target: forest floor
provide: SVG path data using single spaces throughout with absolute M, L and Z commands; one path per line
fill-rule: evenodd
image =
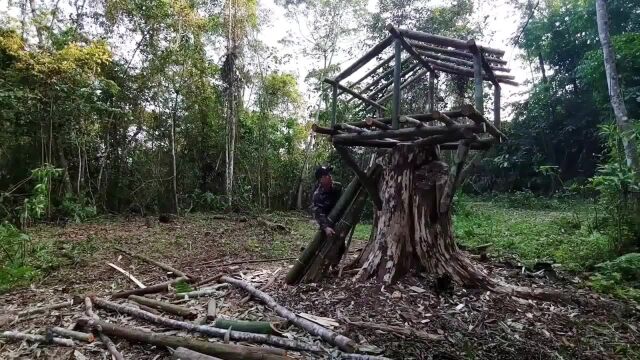
M 214 219 L 211 214 L 192 214 L 167 224 L 144 218 L 112 218 L 61 227 L 39 225 L 29 232 L 35 244 L 44 244 L 58 261 L 47 273 L 29 286 L 17 287 L 0 296 L 0 329 L 38 333 L 51 326 L 71 326 L 84 313 L 81 304 L 46 314 L 17 319 L 6 315 L 13 311 L 65 301 L 75 294 L 96 294 L 104 298 L 117 291 L 134 288 L 130 280 L 107 265 L 112 262 L 130 272 L 147 285 L 167 281 L 167 275 L 163 270 L 118 252 L 112 247 L 120 246 L 145 255 L 201 278 L 205 278 L 225 271 L 238 275 L 259 286 L 275 276 L 276 282 L 265 291 L 291 310 L 334 319 L 338 324 L 335 330 L 353 339 L 369 352 L 395 359 L 570 359 L 640 358 L 639 307 L 634 303 L 611 301 L 609 306 L 578 306 L 527 300 L 457 287 L 450 293 L 438 294 L 433 290 L 432 279 L 421 274 L 411 274 L 393 286 L 382 287 L 372 282 L 355 283 L 346 275 L 327 278 L 321 283 L 285 287 L 283 279 L 291 261 L 219 266 L 232 261 L 297 256 L 313 235 L 314 227 L 309 218 L 297 213 L 279 213 L 266 217 L 287 226 L 292 232 L 283 232 L 268 227 L 255 220 Z M 584 276 L 558 269 L 540 272 L 524 267 L 520 259 L 509 255 L 509 248 L 500 247 L 482 266 L 491 274 L 514 284 L 554 288 L 596 301 L 603 298 L 586 288 Z M 97 344 L 85 345 L 76 349 L 13 342 L 0 345 L 0 359 L 31 358 L 72 359 L 76 358 L 105 359 L 104 351 Z M 251 320 L 278 319 L 275 313 L 253 300 L 240 305 L 246 293 L 236 288 L 228 288 L 221 300 L 219 316 Z M 169 359 L 169 352 L 159 347 L 129 343 L 125 340 L 113 339 L 127 359 Z M 463 220 L 457 218 L 458 236 L 467 239 L 477 236 L 477 244 L 489 239 L 487 233 L 498 242 L 518 234 L 502 234 L 493 227 L 489 230 L 479 225 L 476 236 Z M 183 332 L 153 325 L 119 314 L 97 310 L 104 320 L 170 334 L 187 335 Z M 360 321 L 404 327 L 432 334 L 434 339 L 425 340 L 413 335 L 401 335 L 368 329 L 348 323 Z M 351 256 L 355 256 L 368 236 L 368 228 L 365 224 L 356 230 Z M 200 298 L 182 304 L 204 313 L 208 299 Z M 322 344 L 292 326 L 286 332 Z M 309 354 L 291 353 L 293 358 L 312 358 Z M 328 347 L 325 359 L 337 354 Z M 554 221 L 554 214 L 545 213 L 544 217 Z M 513 222 L 519 216 L 504 214 Z

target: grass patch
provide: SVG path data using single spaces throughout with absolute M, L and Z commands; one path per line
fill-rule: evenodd
M 494 244 L 490 250 L 497 255 L 514 254 L 526 263 L 542 260 L 560 263 L 566 270 L 579 271 L 592 268 L 597 264 L 610 259 L 615 255 L 609 239 L 606 235 L 593 229 L 591 220 L 592 212 L 591 205 L 581 202 L 568 200 L 561 202 L 556 199 L 552 207 L 544 208 L 544 201 L 537 200 L 538 205 L 527 208 L 520 201 L 514 202 L 504 200 L 498 201 L 483 201 L 476 199 L 462 199 L 456 206 L 454 217 L 454 229 L 457 240 L 462 244 L 473 246 L 489 243 Z

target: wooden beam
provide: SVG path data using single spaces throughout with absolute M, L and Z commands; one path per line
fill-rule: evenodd
M 361 93 L 364 94 L 380 82 L 381 80 L 390 75 L 394 72 L 394 68 L 393 66 L 387 70 L 386 71 L 375 78 L 361 90 Z M 407 57 L 402 61 L 402 65 L 405 66 L 408 61 L 412 59 L 411 57 Z M 415 64 L 411 67 L 414 69 L 419 65 Z M 351 98 L 347 100 L 347 104 L 348 103 L 353 99 Z M 392 57 L 393 58 L 395 57 L 395 53 Z M 368 95 L 372 97 L 373 94 Z M 404 71 L 408 71 L 410 69 L 408 69 Z
M 331 124 L 332 126 L 336 124 L 337 112 L 337 81 L 332 87 L 332 101 L 331 120 Z
M 313 125 L 312 123 L 312 131 L 313 131 L 320 134 L 329 135 L 336 135 L 341 133 L 341 132 L 335 129 L 323 127 L 319 125 L 314 123 Z
M 494 124 L 497 129 L 501 129 L 501 107 L 500 103 L 501 93 L 501 88 L 498 86 L 494 85 Z
M 452 126 L 456 124 L 451 118 L 444 113 L 438 111 L 434 111 L 433 114 L 434 119 L 443 123 L 447 126 Z
M 415 127 L 422 127 L 426 125 L 422 122 L 416 119 L 404 115 L 399 117 L 401 118 L 399 119 L 401 123 L 405 123 L 413 125 Z
M 374 101 L 369 99 L 362 95 L 336 82 L 330 79 L 327 78 L 323 81 L 331 85 L 335 88 L 339 89 L 364 102 L 370 105 L 384 110 L 386 108 L 380 104 Z
M 360 181 L 372 200 L 377 209 L 380 210 L 382 209 L 382 201 L 379 195 L 376 184 L 374 184 L 364 171 L 360 169 L 360 168 L 349 152 L 347 148 L 339 145 L 334 145 L 335 149 L 342 158 L 345 163 L 352 169 Z
M 417 49 L 435 53 L 457 58 L 463 59 L 473 60 L 473 55 L 465 49 L 465 51 L 456 50 L 452 49 L 435 46 L 423 43 L 418 41 L 412 40 L 407 40 L 413 47 Z M 493 64 L 502 65 L 506 65 L 507 61 L 499 58 L 487 56 L 487 61 Z
M 401 85 L 402 63 L 401 65 L 402 47 L 401 42 L 399 38 L 395 38 L 394 43 L 395 61 L 394 68 L 392 102 L 392 129 L 399 129 L 399 120 L 401 101 Z
M 427 59 L 441 61 L 446 62 L 451 64 L 449 65 L 455 65 L 468 67 L 473 68 L 473 61 L 470 61 L 453 57 L 446 56 L 431 52 L 422 51 L 418 51 L 419 54 Z M 512 70 L 504 67 L 496 67 L 490 66 L 486 60 L 483 55 L 484 63 L 488 66 L 490 70 L 494 71 L 509 72 Z M 483 63 L 483 67 L 485 66 Z
M 469 49 L 474 55 L 473 67 L 474 77 L 474 96 L 475 108 L 482 113 L 484 112 L 483 85 L 483 80 L 482 55 L 480 51 L 476 45 L 474 40 L 467 41 Z M 497 82 L 493 76 L 493 81 Z
M 393 42 L 393 38 L 390 36 L 388 36 L 369 50 L 369 51 L 346 69 L 344 70 L 333 79 L 338 82 L 346 78 L 355 72 L 359 69 L 365 64 L 372 59 L 380 54 L 384 50 Z
M 409 30 L 405 29 L 399 29 L 400 34 L 406 38 L 407 38 L 437 45 L 453 47 L 453 48 L 461 50 L 466 50 L 468 49 L 466 41 L 461 40 L 438 35 L 430 34 L 418 31 Z M 504 55 L 504 51 L 499 49 L 479 45 L 478 48 L 487 53 L 489 53 L 500 57 Z
M 394 54 L 385 59 L 364 75 L 361 78 L 354 82 L 350 84 L 351 87 L 355 87 L 363 81 L 371 76 L 375 73 L 382 67 L 388 64 L 394 58 Z M 343 93 L 344 92 L 339 92 L 338 96 L 342 95 Z
M 338 139 L 334 137 L 332 141 L 334 145 L 351 146 L 369 147 L 382 148 L 391 148 L 395 147 L 398 143 L 389 141 L 381 140 L 346 140 Z
M 471 125 L 459 124 L 451 126 L 442 126 L 412 127 L 382 131 L 374 131 L 358 134 L 340 134 L 333 136 L 334 142 L 336 139 L 340 141 L 353 140 L 376 140 L 386 138 L 397 139 L 409 139 L 415 137 L 421 137 L 444 134 L 457 131 L 469 131 L 472 133 L 478 133 L 483 132 L 483 127 L 475 124 Z
M 394 79 L 392 78 L 375 90 L 370 94 L 367 95 L 369 99 L 371 99 L 385 90 L 389 87 L 394 84 Z M 401 75 L 401 77 L 403 77 L 412 72 L 420 66 L 420 64 L 416 63 L 411 66 L 403 71 Z
M 426 113 L 424 114 L 412 114 L 406 115 L 412 118 L 417 119 L 423 122 L 428 122 L 438 120 L 432 113 Z M 442 112 L 440 113 L 447 116 L 452 119 L 466 116 L 460 110 L 451 111 Z M 380 122 L 387 125 L 391 123 L 391 117 L 379 117 L 377 118 L 372 118 L 372 119 Z M 347 124 L 359 127 L 365 127 L 369 126 L 365 119 L 364 121 L 350 122 Z
M 450 65 L 445 63 L 441 63 L 437 64 L 434 62 L 433 68 L 438 71 L 441 71 L 447 73 L 465 76 L 470 77 L 474 76 L 472 69 L 456 66 Z M 519 83 L 513 80 L 512 81 L 513 76 L 507 75 L 497 75 L 496 78 L 498 82 L 514 86 L 519 86 Z M 491 81 L 485 75 L 484 80 Z
M 424 69 L 419 72 L 414 76 L 410 78 L 405 80 L 400 86 L 400 90 L 402 90 L 421 78 L 430 71 Z M 377 99 L 378 103 L 383 103 L 393 96 L 393 93 L 389 92 L 379 99 Z
M 390 126 L 374 118 L 368 118 L 364 121 L 368 127 L 374 127 L 383 130 L 390 130 L 391 128 Z
M 427 98 L 428 103 L 428 111 L 432 113 L 435 109 L 435 71 L 429 73 L 428 84 L 428 95 L 427 93 L 428 99 Z
M 386 28 L 396 40 L 399 40 L 402 47 L 415 59 L 427 69 L 431 72 L 433 72 L 433 69 L 429 63 L 419 55 L 417 51 L 406 41 L 395 27 L 391 24 L 387 24 Z
M 487 132 L 494 136 L 498 142 L 502 142 L 503 140 L 507 140 L 507 137 L 498 129 L 491 123 L 486 120 L 483 115 L 476 110 L 472 105 L 466 104 L 461 107 L 461 111 L 465 116 L 469 118 L 477 124 L 485 124 L 487 128 Z

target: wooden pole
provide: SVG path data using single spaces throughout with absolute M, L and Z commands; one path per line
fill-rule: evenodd
M 375 73 L 381 68 L 389 63 L 394 59 L 394 55 L 391 55 L 381 62 L 359 79 L 350 85 L 351 87 L 355 87 L 363 81 L 371 76 Z M 342 91 L 338 93 L 338 97 L 339 96 L 343 93 Z M 362 91 L 365 92 L 365 90 Z M 346 101 L 349 102 L 349 100 Z
M 321 337 L 322 339 L 344 351 L 351 352 L 355 351 L 356 345 L 354 341 L 329 329 L 298 316 L 286 308 L 280 305 L 271 297 L 267 294 L 260 291 L 248 283 L 244 281 L 226 276 L 222 278 L 225 282 L 245 290 L 264 303 L 278 314 L 300 328 L 305 330 L 312 335 Z
M 138 342 L 150 344 L 163 347 L 171 347 L 175 348 L 182 347 L 190 349 L 208 355 L 218 356 L 225 359 L 250 360 L 283 360 L 287 358 L 284 351 L 273 353 L 278 349 L 263 347 L 253 347 L 229 344 L 216 343 L 199 340 L 189 337 L 185 337 L 165 335 L 112 324 L 104 321 L 85 318 L 81 318 L 78 322 L 82 325 L 90 328 L 99 329 L 106 334 L 110 336 L 121 338 L 134 342 Z
M 499 85 L 498 84 L 494 84 L 494 126 L 498 129 L 502 128 L 501 127 L 501 104 L 500 106 L 501 89 Z
M 333 138 L 334 142 L 336 139 L 343 140 L 377 140 L 385 138 L 389 138 L 393 139 L 397 138 L 402 139 L 410 139 L 414 137 L 420 137 L 445 134 L 450 132 L 470 130 L 474 133 L 478 133 L 483 132 L 482 128 L 474 124 L 470 125 L 462 124 L 457 124 L 450 126 L 439 126 L 417 127 L 411 127 L 385 131 L 381 130 L 357 134 L 352 133 L 335 135 Z
M 417 51 L 420 55 L 427 59 L 436 60 L 451 63 L 451 65 L 465 66 L 471 68 L 473 67 L 473 61 L 470 61 L 453 57 L 446 56 L 431 52 L 423 51 Z M 512 71 L 508 68 L 497 66 L 490 66 L 486 60 L 483 62 L 488 64 L 483 66 L 486 71 L 490 70 L 495 71 L 508 72 Z
M 400 90 L 404 89 L 421 78 L 430 71 L 425 69 L 420 71 L 412 77 L 408 79 L 401 83 Z M 378 98 L 378 103 L 383 103 L 393 96 L 394 94 L 392 91 L 391 93 L 387 93 L 386 95 L 379 99 Z
M 362 89 L 361 93 L 364 94 L 376 85 L 382 80 L 393 73 L 395 68 L 396 67 L 392 66 L 390 68 L 376 78 L 372 79 L 370 83 Z M 405 74 L 414 69 L 417 68 L 418 64 L 414 64 L 414 65 L 403 72 Z M 406 57 L 402 62 L 403 68 L 411 59 L 411 57 Z M 354 98 L 350 98 L 345 102 L 349 103 Z M 391 59 L 395 59 L 395 54 L 391 55 Z M 368 95 L 370 97 L 376 95 L 373 93 Z
M 341 90 L 362 101 L 367 104 L 375 107 L 380 109 L 384 109 L 384 106 L 374 101 L 369 99 L 362 95 L 354 91 L 353 90 L 333 81 L 334 80 L 328 79 L 324 79 L 324 83 L 325 82 L 331 85 L 336 89 L 336 88 Z M 337 93 L 336 96 L 337 98 Z
M 331 124 L 333 127 L 336 123 L 337 111 L 337 82 L 332 85 L 332 103 L 331 120 Z
M 413 40 L 408 40 L 408 43 L 412 45 L 416 49 L 430 52 L 444 55 L 457 58 L 463 59 L 467 59 L 472 60 L 473 56 L 470 52 L 451 49 L 427 44 Z M 499 58 L 493 57 L 486 57 L 487 61 L 494 64 L 502 65 L 506 65 L 507 61 Z
M 474 77 L 474 73 L 473 69 L 447 64 L 448 63 L 437 62 L 434 60 L 432 61 L 434 70 L 435 70 L 447 73 L 469 77 Z M 515 77 L 511 75 L 497 75 L 496 78 L 497 82 L 514 86 L 519 86 L 519 83 L 513 80 Z M 491 79 L 487 76 L 483 76 L 483 80 L 491 81 Z
M 429 73 L 428 84 L 428 112 L 433 112 L 435 109 L 435 71 L 433 71 Z
M 394 79 L 392 78 L 376 89 L 370 94 L 368 96 L 369 99 L 372 99 L 377 95 L 384 91 L 392 85 L 394 84 Z M 401 78 L 412 73 L 412 72 L 418 68 L 419 68 L 420 64 L 419 63 L 415 63 L 401 73 Z M 392 70 L 395 72 L 395 66 Z
M 442 46 L 446 46 L 461 50 L 468 50 L 467 42 L 462 40 L 422 32 L 404 29 L 399 29 L 400 34 L 406 38 Z M 481 51 L 502 57 L 506 53 L 502 50 L 493 48 L 486 46 L 482 46 L 478 45 L 478 47 Z
M 99 329 L 97 332 L 101 341 L 111 355 L 111 358 L 115 360 L 124 360 L 123 355 L 117 350 L 116 346 L 110 338 Z M 93 311 L 93 305 L 90 297 L 85 297 L 85 312 L 88 317 L 95 320 L 100 320 L 99 316 Z
M 388 36 L 372 48 L 364 55 L 354 63 L 335 77 L 334 79 L 337 83 L 346 78 L 355 72 L 365 64 L 372 59 L 381 53 L 385 49 L 393 42 L 393 38 L 390 36 Z
M 469 40 L 469 46 L 474 56 L 473 66 L 474 76 L 474 101 L 475 107 L 481 114 L 484 113 L 483 94 L 483 75 L 482 60 L 482 56 L 479 50 L 475 44 L 475 40 Z
M 393 85 L 393 91 L 392 114 L 392 129 L 399 129 L 399 121 L 401 98 L 400 100 L 401 92 L 400 88 L 401 84 L 401 59 L 402 45 L 399 39 L 395 39 L 394 43 L 395 59 L 395 63 Z
M 134 257 L 159 267 L 166 271 L 171 272 L 177 276 L 182 277 L 194 279 L 195 277 L 189 275 L 169 265 L 159 262 L 148 257 L 140 254 L 134 253 L 123 248 L 116 246 L 115 245 L 115 249 L 124 253 L 132 257 Z
M 109 310 L 130 315 L 150 322 L 172 328 L 201 333 L 212 337 L 223 338 L 227 337 L 231 340 L 251 342 L 276 346 L 289 349 L 307 351 L 318 351 L 321 349 L 314 345 L 286 338 L 273 337 L 262 334 L 256 334 L 238 331 L 229 331 L 205 325 L 197 325 L 190 322 L 180 321 L 160 316 L 128 306 L 122 305 L 94 297 L 93 302 L 99 307 Z
M 198 352 L 182 347 L 178 347 L 172 354 L 172 359 L 175 360 L 223 360 L 219 358 L 207 355 Z
M 181 277 L 162 283 L 145 287 L 147 288 L 141 288 L 129 290 L 122 291 L 114 294 L 112 296 L 113 299 L 118 298 L 125 298 L 131 295 L 139 295 L 155 293 L 163 292 L 168 291 L 168 287 L 182 281 L 188 281 L 187 277 Z
M 342 158 L 345 163 L 351 168 L 364 186 L 369 195 L 377 209 L 380 210 L 382 209 L 382 202 L 379 195 L 377 187 L 371 180 L 363 170 L 361 170 L 357 163 L 346 148 L 338 145 L 334 147 L 338 153 Z
M 198 316 L 197 312 L 191 309 L 182 306 L 169 303 L 141 296 L 134 295 L 130 295 L 128 299 L 140 304 L 164 311 L 164 312 L 176 315 L 192 320 Z

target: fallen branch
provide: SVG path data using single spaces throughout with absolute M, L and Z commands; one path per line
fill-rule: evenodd
M 221 273 L 223 274 L 218 274 L 214 276 L 207 278 L 197 282 L 196 285 L 197 286 L 201 286 L 207 284 L 211 282 L 217 282 L 221 277 L 225 275 L 225 273 Z
M 246 260 L 242 260 L 230 262 L 208 266 L 209 267 L 221 267 L 226 266 L 246 264 L 255 263 L 276 262 L 281 261 L 288 261 L 297 259 L 297 257 L 286 257 L 282 258 L 260 259 Z M 206 265 L 211 264 L 216 262 L 216 260 L 212 260 L 214 261 L 210 261 L 200 264 L 202 265 Z
M 392 359 L 386 357 L 380 356 L 376 356 L 360 354 L 348 353 L 344 353 L 340 355 L 340 359 L 359 360 L 390 360 Z
M 345 319 L 348 324 L 359 327 L 388 332 L 399 334 L 407 336 L 414 336 L 423 339 L 431 341 L 440 341 L 445 340 L 445 336 L 433 334 L 418 330 L 396 326 L 366 322 L 355 322 L 348 319 Z
M 297 326 L 305 330 L 311 334 L 320 337 L 324 340 L 346 352 L 354 352 L 356 345 L 352 340 L 344 336 L 334 332 L 310 321 L 302 318 L 298 316 L 286 308 L 276 303 L 274 299 L 265 293 L 260 291 L 248 283 L 243 281 L 226 276 L 223 276 L 222 280 L 237 287 L 241 288 L 248 292 L 255 297 L 259 299 L 272 309 L 279 315 L 287 319 Z
M 155 293 L 164 292 L 168 291 L 168 287 L 182 281 L 188 281 L 188 279 L 184 277 L 180 277 L 175 279 L 162 283 L 150 286 L 144 288 L 128 290 L 119 292 L 112 295 L 112 298 L 125 298 L 131 295 L 139 295 Z
M 222 359 L 197 352 L 183 347 L 180 347 L 173 351 L 172 355 L 172 359 L 177 360 L 222 360 Z
M 108 351 L 115 360 L 124 360 L 123 356 L 117 349 L 113 342 L 108 336 L 104 334 L 99 327 L 97 330 L 100 340 L 104 344 Z M 97 314 L 95 314 L 93 310 L 93 306 L 90 298 L 86 296 L 85 301 L 85 312 L 87 316 L 96 321 L 101 321 Z
M 146 287 L 141 281 L 136 278 L 130 273 L 112 263 L 107 263 L 107 265 L 108 265 L 121 273 L 136 284 L 139 288 L 144 288 Z
M 90 343 L 95 342 L 95 337 L 93 334 L 89 333 L 80 332 L 60 327 L 53 327 L 49 329 L 51 332 L 62 336 L 68 338 L 74 339 L 85 342 Z
M 316 346 L 294 340 L 266 335 L 249 333 L 237 331 L 228 331 L 225 329 L 221 329 L 204 325 L 199 325 L 187 322 L 180 321 L 156 315 L 137 309 L 127 306 L 96 298 L 93 299 L 94 303 L 100 307 L 109 310 L 127 314 L 153 323 L 162 325 L 173 328 L 202 333 L 209 336 L 221 338 L 228 336 L 230 340 L 251 342 L 271 345 L 294 350 L 318 352 L 320 348 Z
M 260 287 L 260 291 L 264 291 L 268 289 L 275 281 L 277 277 L 277 274 L 280 272 L 281 268 L 278 268 L 274 273 L 267 283 Z M 249 301 L 251 297 L 251 295 L 246 295 L 238 304 L 242 305 Z
M 197 317 L 197 312 L 191 309 L 178 305 L 176 305 L 157 300 L 152 299 L 141 296 L 131 295 L 127 298 L 139 304 L 164 311 L 164 312 L 176 315 L 192 320 Z
M 30 334 L 13 331 L 7 331 L 0 333 L 0 337 L 5 338 L 10 340 L 14 340 L 21 341 L 26 340 L 34 342 L 47 343 L 65 346 L 73 347 L 74 345 L 73 340 L 64 338 L 57 338 L 55 337 L 49 338 L 45 336 L 41 335 Z
M 80 318 L 79 323 L 90 328 L 99 328 L 106 334 L 132 341 L 150 344 L 158 346 L 163 346 L 176 348 L 183 347 L 208 355 L 218 356 L 225 359 L 242 360 L 282 360 L 286 359 L 286 352 L 280 349 L 265 347 L 253 347 L 237 345 L 216 343 L 194 339 L 189 337 L 184 337 L 164 335 L 116 325 L 104 321 L 85 318 Z
M 157 261 L 142 255 L 134 253 L 120 247 L 115 246 L 115 249 L 124 253 L 132 257 L 134 257 L 149 263 L 157 266 L 165 270 L 173 273 L 179 277 L 182 277 L 190 279 L 195 279 L 195 277 L 189 275 L 173 267 L 163 263 Z
M 76 304 L 80 303 L 81 298 L 75 296 L 74 298 L 64 302 L 45 306 L 31 309 L 24 310 L 17 313 L 18 316 L 25 316 L 37 313 L 45 312 L 62 308 L 69 307 Z

